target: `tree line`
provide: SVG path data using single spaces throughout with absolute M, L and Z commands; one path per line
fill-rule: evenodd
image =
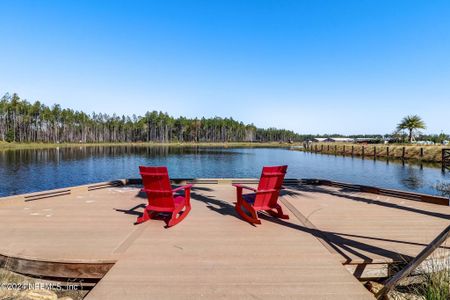
M 165 113 L 154 111 L 148 112 L 143 116 L 119 116 L 115 114 L 94 113 L 90 114 L 68 108 L 62 108 L 57 104 L 50 107 L 38 101 L 32 103 L 20 98 L 16 93 L 11 95 L 7 93 L 0 100 L 0 141 L 8 142 L 83 143 L 120 142 L 257 142 L 288 141 L 298 141 L 302 140 L 300 135 L 288 130 L 272 128 L 265 129 L 257 128 L 252 124 L 245 124 L 230 118 L 187 118 L 183 117 L 175 118 Z

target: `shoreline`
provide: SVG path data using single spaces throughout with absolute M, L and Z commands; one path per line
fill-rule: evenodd
M 169 147 L 256 147 L 287 148 L 289 147 L 301 145 L 301 143 L 273 142 L 202 142 L 196 143 L 188 142 L 184 143 L 174 142 L 165 143 L 155 142 L 132 142 L 110 143 L 106 142 L 104 143 L 14 143 L 0 142 L 0 151 L 8 150 L 43 149 L 48 149 L 64 147 L 64 148 L 77 147 L 103 147 L 101 146 L 110 147 L 114 146 L 121 147 L 158 147 L 162 146 Z
M 300 151 L 322 154 L 335 155 L 352 157 L 400 160 L 414 162 L 438 163 L 442 164 L 442 149 L 450 149 L 450 146 L 434 145 L 415 145 L 393 144 L 370 144 L 366 145 L 358 144 L 350 144 L 344 143 L 340 144 L 334 143 L 314 143 L 305 148 L 300 148 L 295 150 Z

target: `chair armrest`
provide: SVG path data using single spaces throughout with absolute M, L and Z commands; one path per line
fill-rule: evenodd
M 246 189 L 256 192 L 258 190 L 255 188 L 249 187 L 244 185 L 238 184 L 232 184 L 233 186 L 237 188 Z
M 192 184 L 186 184 L 188 185 L 181 186 L 172 190 L 173 193 L 180 191 L 180 190 L 189 189 L 194 185 Z

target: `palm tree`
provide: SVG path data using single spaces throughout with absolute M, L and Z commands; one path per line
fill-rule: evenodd
M 397 125 L 397 129 L 400 130 L 408 130 L 409 134 L 409 143 L 413 142 L 414 138 L 414 134 L 417 129 L 425 129 L 426 127 L 425 123 L 421 118 L 420 116 L 416 115 L 411 115 L 403 118 L 401 122 Z

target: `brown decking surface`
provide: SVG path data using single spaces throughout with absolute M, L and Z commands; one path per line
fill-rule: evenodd
M 0 255 L 45 261 L 66 262 L 109 262 L 117 260 L 119 254 L 114 251 L 133 231 L 138 229 L 133 223 L 134 218 L 117 212 L 114 208 L 128 206 L 141 203 L 142 199 L 133 198 L 137 190 L 126 187 L 118 189 L 114 188 L 88 192 L 83 192 L 26 202 L 22 200 L 12 201 L 0 199 Z
M 228 184 L 196 184 L 192 194 L 192 211 L 185 220 L 173 228 L 165 229 L 162 221 L 152 220 L 134 227 L 133 222 L 146 203 L 136 187 L 115 187 L 92 191 L 79 191 L 70 195 L 25 202 L 21 199 L 0 201 L 0 255 L 46 261 L 71 262 L 105 262 L 118 261 L 89 294 L 87 299 L 137 299 L 252 298 L 276 299 L 280 298 L 303 299 L 372 299 L 371 294 L 342 266 L 342 262 L 380 262 L 396 260 L 399 255 L 414 256 L 442 230 L 449 224 L 449 207 L 381 196 L 343 191 L 335 188 L 306 186 L 291 187 L 282 198 L 283 203 L 292 209 L 285 211 L 292 217 L 286 221 L 263 217 L 262 225 L 252 226 L 237 217 L 232 206 L 235 199 L 235 190 Z
M 312 234 L 323 235 L 331 246 L 342 256 L 341 261 L 347 263 L 379 263 L 402 262 L 415 256 L 443 230 L 449 225 L 450 217 L 450 207 L 398 198 L 372 194 L 356 192 L 343 189 L 320 186 L 300 185 L 287 191 L 284 199 L 288 200 L 297 210 L 313 224 L 317 231 L 312 230 Z

